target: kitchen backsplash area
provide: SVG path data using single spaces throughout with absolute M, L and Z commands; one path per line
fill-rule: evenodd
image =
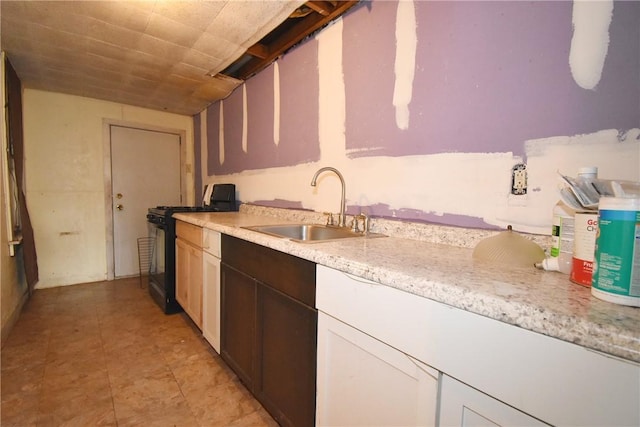
M 404 220 L 380 218 L 370 218 L 369 232 L 395 237 L 464 248 L 473 248 L 481 241 L 496 234 L 495 230 L 477 229 L 472 229 L 436 224 L 429 224 Z M 270 207 L 251 204 L 242 204 L 239 209 L 241 213 L 265 217 L 275 217 L 283 220 L 308 224 L 321 224 L 327 221 L 326 214 L 307 210 Z M 551 241 L 550 236 L 542 235 L 528 234 L 524 236 L 545 249 L 550 247 Z M 353 216 L 347 216 L 347 224 L 351 223 Z
M 346 181 L 347 211 L 353 215 L 362 211 L 370 216 L 482 229 L 502 229 L 512 224 L 514 230 L 537 234 L 550 234 L 553 205 L 558 201 L 559 172 L 572 176 L 583 165 L 598 166 L 600 178 L 640 181 L 640 87 L 636 82 L 640 71 L 640 4 L 633 2 L 466 2 L 370 1 L 363 4 L 286 54 L 270 67 L 253 77 L 223 101 L 213 104 L 194 118 L 196 181 L 200 185 L 217 182 L 235 182 L 240 201 L 267 206 L 338 212 L 339 181 L 329 174 L 311 188 L 310 181 L 317 168 L 330 165 L 341 171 Z M 512 192 L 515 169 L 521 169 L 525 192 Z M 600 32 L 584 31 L 597 23 Z

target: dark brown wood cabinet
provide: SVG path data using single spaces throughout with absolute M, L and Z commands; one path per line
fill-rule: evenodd
M 317 311 L 315 307 L 315 264 L 311 262 L 223 234 L 222 240 L 221 293 L 221 354 L 223 358 L 281 426 L 313 426 L 315 421 Z
M 253 380 L 255 376 L 255 350 L 256 342 L 255 338 L 256 318 L 256 280 L 222 263 L 221 270 L 221 355 L 249 389 L 253 389 Z

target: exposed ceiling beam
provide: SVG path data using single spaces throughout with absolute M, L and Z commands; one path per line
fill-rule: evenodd
M 269 55 L 269 46 L 259 43 L 257 43 L 249 48 L 246 53 L 252 56 L 262 59 L 266 59 Z
M 306 4 L 309 8 L 320 14 L 324 16 L 328 16 L 335 8 L 333 4 L 327 1 L 308 1 Z
M 244 80 L 257 73 L 269 65 L 289 49 L 349 10 L 360 2 L 357 0 L 352 1 L 339 1 L 335 2 L 323 1 L 310 1 L 304 4 L 314 11 L 303 17 L 287 19 L 292 23 L 285 22 L 282 27 L 284 30 L 276 34 L 275 32 L 268 35 L 257 44 L 248 49 L 246 53 L 252 56 L 251 58 L 244 57 L 240 58 L 239 62 L 230 66 L 222 74 L 231 69 L 227 74 L 234 78 Z M 275 37 L 271 38 L 274 33 Z

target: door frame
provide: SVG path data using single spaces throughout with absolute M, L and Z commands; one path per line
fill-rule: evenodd
M 146 124 L 121 120 L 111 119 L 103 119 L 103 142 L 104 174 L 104 199 L 106 232 L 105 230 L 106 244 L 106 254 L 107 280 L 115 280 L 114 223 L 113 225 L 112 183 L 111 134 L 110 130 L 111 126 L 125 127 L 145 131 L 150 131 L 177 134 L 180 138 L 180 195 L 183 202 L 187 200 L 186 164 L 187 154 L 186 130 L 180 129 L 168 128 Z

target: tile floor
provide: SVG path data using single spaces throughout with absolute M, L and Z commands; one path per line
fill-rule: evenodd
M 146 289 L 141 289 L 137 278 L 37 290 L 26 304 L 20 317 L 1 351 L 1 426 L 16 426 L 278 426 L 271 417 L 243 386 L 234 374 L 211 348 L 191 322 L 182 314 L 166 316 L 152 301 Z

